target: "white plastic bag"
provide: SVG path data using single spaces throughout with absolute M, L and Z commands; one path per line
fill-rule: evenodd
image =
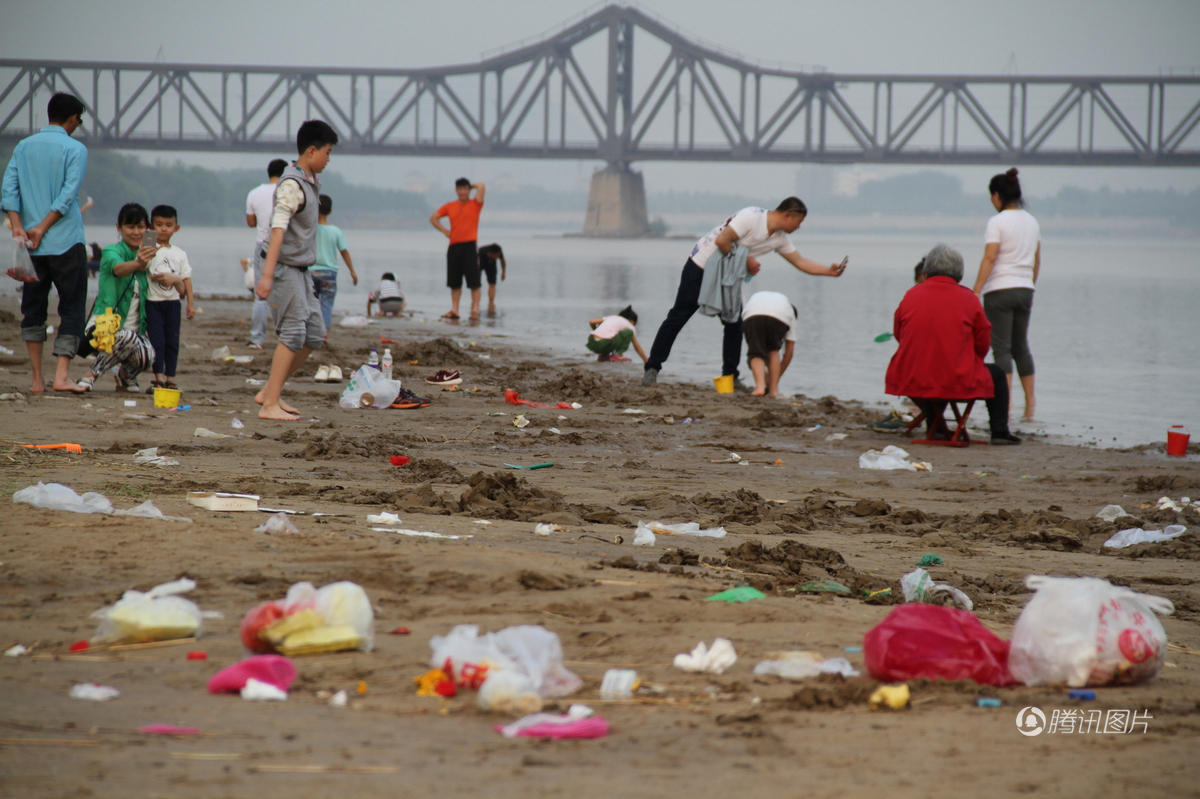
M 675 667 L 690 672 L 706 672 L 716 674 L 722 674 L 736 663 L 738 657 L 730 640 L 723 638 L 715 638 L 710 649 L 702 640 L 690 653 L 682 653 L 676 655 L 673 662 Z
M 725 537 L 727 531 L 722 527 L 701 529 L 699 523 L 693 522 L 688 522 L 676 524 L 667 524 L 660 522 L 645 522 L 639 520 L 637 529 L 635 531 L 635 544 L 639 534 L 644 535 L 643 530 L 651 534 L 650 543 L 653 544 L 653 535 L 687 535 L 700 537 L 721 538 Z
M 881 451 L 871 449 L 859 456 L 859 468 L 873 470 L 900 470 L 917 471 L 925 465 L 909 461 L 910 456 L 906 450 L 894 445 L 889 445 Z
M 220 617 L 216 612 L 202 613 L 194 603 L 179 595 L 195 588 L 195 582 L 187 577 L 156 586 L 145 593 L 135 590 L 127 590 L 117 603 L 94 612 L 92 617 L 102 619 L 91 641 L 95 643 L 159 641 L 200 635 L 203 617 Z
M 806 679 L 825 674 L 838 674 L 846 678 L 859 676 L 859 673 L 847 659 L 842 657 L 825 659 L 813 652 L 784 652 L 775 658 L 759 662 L 752 671 L 756 675 L 775 675 L 787 679 Z
M 920 567 L 902 576 L 900 582 L 905 602 L 914 602 L 932 604 L 940 604 L 938 594 L 945 594 L 951 597 L 962 608 L 969 611 L 973 610 L 973 603 L 967 595 L 959 589 L 945 583 L 936 583 L 926 570 Z
M 94 492 L 87 492 L 81 496 L 67 486 L 57 483 L 46 484 L 39 482 L 37 485 L 18 490 L 13 495 L 13 502 L 29 504 L 41 508 L 82 513 L 93 513 L 112 514 L 114 505 L 104 496 Z
M 1183 535 L 1186 531 L 1185 525 L 1167 525 L 1163 530 L 1147 530 L 1140 528 L 1130 528 L 1119 531 L 1104 542 L 1103 547 L 1119 549 L 1143 543 L 1156 543 L 1174 539 Z
M 514 626 L 480 636 L 476 625 L 457 625 L 445 636 L 434 636 L 430 642 L 432 650 L 430 666 L 444 669 L 457 684 L 469 684 L 471 676 L 486 668 L 485 684 L 497 673 L 511 671 L 527 679 L 529 688 L 541 698 L 554 698 L 566 696 L 578 690 L 583 681 L 565 667 L 561 644 L 556 634 L 540 626 L 530 625 Z M 516 686 L 514 681 L 505 679 L 505 685 Z
M 401 387 L 400 381 L 385 377 L 380 370 L 363 364 L 353 373 L 339 399 L 339 406 L 346 409 L 369 407 L 379 409 L 386 408 L 395 401 Z
M 1173 604 L 1165 598 L 1135 592 L 1098 578 L 1057 578 L 1042 576 L 1028 576 L 1024 583 L 1036 592 L 1022 611 L 1014 629 L 1008 663 L 1012 676 L 1028 685 L 1062 683 L 1074 687 L 1137 683 L 1150 679 L 1161 669 L 1166 654 L 1167 637 L 1155 614 L 1173 613 Z
M 21 282 L 36 282 L 38 278 L 29 253 L 28 246 L 29 242 L 23 238 L 12 238 L 12 252 L 11 265 L 7 272 L 8 276 Z

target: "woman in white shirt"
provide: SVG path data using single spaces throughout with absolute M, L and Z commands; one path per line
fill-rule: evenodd
M 993 176 L 988 186 L 992 204 L 999 213 L 989 219 L 985 234 L 985 249 L 973 291 L 981 297 L 985 313 L 992 326 L 991 341 L 994 362 L 1009 377 L 1010 387 L 1014 361 L 1019 375 L 1025 399 L 1023 421 L 1032 421 L 1035 409 L 1034 384 L 1034 364 L 1027 337 L 1035 285 L 1040 271 L 1040 230 L 1037 220 L 1024 209 L 1017 168 L 1011 168 L 1006 173 Z

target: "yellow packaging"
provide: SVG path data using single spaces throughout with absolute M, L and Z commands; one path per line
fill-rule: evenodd
M 288 656 L 334 652 L 359 648 L 362 638 L 349 625 L 337 625 L 305 630 L 291 634 L 277 647 L 280 653 Z

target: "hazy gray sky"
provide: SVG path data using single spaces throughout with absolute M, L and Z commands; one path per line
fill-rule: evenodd
M 796 0 L 753 0 L 738 7 L 709 0 L 644 0 L 631 3 L 686 34 L 755 62 L 796 67 L 816 65 L 841 73 L 1200 74 L 1200 0 L 956 0 L 879 0 L 827 2 Z M 576 0 L 523 0 L 518 3 L 471 0 L 436 2 L 343 0 L 324 2 L 128 0 L 6 0 L 0 13 L 0 57 L 253 64 L 410 67 L 463 63 L 542 37 L 606 4 Z M 331 166 L 354 180 L 389 179 L 417 169 L 438 179 L 465 171 L 482 178 L 503 173 L 532 174 L 539 183 L 590 173 L 591 165 L 466 160 L 340 158 Z M 789 191 L 797 170 L 790 166 L 712 166 L 645 163 L 636 165 L 646 173 L 648 189 L 719 189 L 774 194 Z M 1200 169 L 1149 170 L 1029 169 L 1026 179 L 1029 193 L 1068 182 L 1087 187 L 1136 185 L 1190 188 L 1200 185 Z M 259 154 L 205 158 L 213 166 L 259 165 Z M 1008 165 L 952 170 L 971 184 Z M 892 174 L 897 170 L 866 166 L 867 173 Z

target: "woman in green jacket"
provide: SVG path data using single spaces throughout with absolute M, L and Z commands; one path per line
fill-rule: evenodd
M 121 319 L 120 328 L 115 336 L 112 352 L 99 352 L 86 376 L 78 382 L 91 388 L 97 378 L 115 367 L 116 390 L 138 392 L 137 375 L 153 365 L 154 350 L 146 334 L 146 299 L 148 291 L 147 265 L 154 255 L 156 246 L 144 244 L 143 240 L 149 221 L 145 208 L 136 202 L 123 205 L 118 215 L 117 228 L 122 240 L 103 249 L 100 262 L 97 298 L 93 307 L 93 314 L 102 313 L 110 307 Z

